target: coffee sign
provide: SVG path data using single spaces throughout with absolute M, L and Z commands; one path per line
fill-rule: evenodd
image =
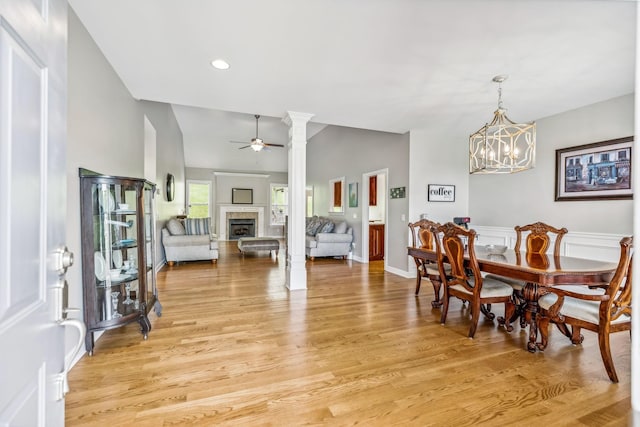
M 439 202 L 455 202 L 455 185 L 428 184 L 428 201 Z

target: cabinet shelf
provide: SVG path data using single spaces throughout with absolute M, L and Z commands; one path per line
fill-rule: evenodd
M 157 315 L 161 315 L 161 306 L 158 300 L 155 278 L 155 229 L 153 209 L 154 205 L 155 185 L 143 179 L 106 176 L 80 168 L 82 248 L 84 318 L 87 328 L 85 346 L 89 354 L 93 354 L 95 332 L 119 327 L 135 321 L 139 323 L 143 338 L 146 339 L 151 327 L 148 317 L 149 311 L 154 308 Z M 114 209 L 123 204 L 137 209 Z M 109 276 L 110 271 L 115 273 L 119 268 L 122 273 L 118 276 Z M 129 274 L 130 266 L 138 267 L 137 271 Z

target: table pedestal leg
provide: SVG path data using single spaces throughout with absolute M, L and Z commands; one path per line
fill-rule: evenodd
M 537 348 L 536 344 L 538 332 L 537 323 L 538 303 L 537 303 L 539 296 L 539 284 L 528 282 L 523 289 L 523 296 L 526 301 L 525 316 L 525 320 L 529 325 L 529 341 L 527 344 L 528 351 L 532 352 L 536 352 Z

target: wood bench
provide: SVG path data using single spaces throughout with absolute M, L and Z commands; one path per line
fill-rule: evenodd
M 243 237 L 238 240 L 238 248 L 240 252 L 244 255 L 245 252 L 266 250 L 270 251 L 274 251 L 277 258 L 280 245 L 279 240 L 275 238 L 265 237 Z

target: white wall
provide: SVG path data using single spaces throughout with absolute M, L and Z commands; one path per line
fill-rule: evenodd
M 429 219 L 438 222 L 447 222 L 458 216 L 465 216 L 469 215 L 468 160 L 468 135 L 464 136 L 464 132 L 456 129 L 456 133 L 446 135 L 424 129 L 415 129 L 410 132 L 410 154 L 409 167 L 411 172 L 410 189 L 409 193 L 410 199 L 409 221 L 413 222 L 417 221 L 421 214 L 427 214 Z M 455 185 L 455 202 L 429 202 L 427 195 L 428 184 Z M 407 227 L 405 235 L 409 239 L 409 231 Z
M 144 177 L 144 118 L 146 114 L 156 130 L 157 148 L 156 168 L 159 179 L 169 171 L 175 175 L 177 184 L 175 208 L 162 203 L 163 195 L 157 197 L 158 221 L 177 213 L 177 207 L 184 205 L 184 191 L 180 189 L 180 181 L 184 189 L 184 159 L 182 137 L 170 107 L 164 104 L 137 101 L 133 98 L 70 7 L 68 27 L 68 125 L 67 166 L 67 245 L 75 255 L 75 265 L 68 271 L 69 291 L 69 306 L 82 309 L 82 257 L 80 219 L 80 202 L 78 169 L 82 167 L 104 174 L 140 178 Z M 157 254 L 162 244 L 158 238 L 156 249 Z
M 634 96 L 631 94 L 553 116 L 537 120 L 537 140 L 536 167 L 531 170 L 509 175 L 472 175 L 469 180 L 469 213 L 473 224 L 507 227 L 541 221 L 560 227 L 565 226 L 571 231 L 576 231 L 621 234 L 632 234 L 632 200 L 584 201 L 555 202 L 555 150 L 563 148 L 633 135 L 634 131 Z
M 353 227 L 356 246 L 354 250 L 354 257 L 359 258 L 363 254 L 362 240 L 363 185 L 369 185 L 362 182 L 362 174 L 388 168 L 388 185 L 386 193 L 378 194 L 378 198 L 385 198 L 388 209 L 388 216 L 385 220 L 387 235 L 387 250 L 385 257 L 389 268 L 407 272 L 406 237 L 407 222 L 401 219 L 403 215 L 407 216 L 408 208 L 408 198 L 389 200 L 389 188 L 409 186 L 409 171 L 407 167 L 409 154 L 409 134 L 404 135 L 335 126 L 328 126 L 310 139 L 307 148 L 307 186 L 313 186 L 314 194 L 314 215 L 327 215 L 329 206 L 329 180 L 344 176 L 346 181 L 344 191 L 348 191 L 348 183 L 359 182 L 359 200 L 357 208 L 349 208 L 346 202 L 345 214 L 331 214 L 330 216 L 345 219 L 349 225 Z

